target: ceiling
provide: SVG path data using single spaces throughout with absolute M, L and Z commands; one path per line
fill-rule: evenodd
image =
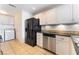
M 61 5 L 59 4 L 0 4 L 0 9 L 4 10 L 12 14 L 15 14 L 15 11 L 18 10 L 24 10 L 33 14 L 34 15 L 44 11 L 48 10 L 52 8 L 56 8 L 54 7 Z
M 59 4 L 17 4 L 13 5 L 17 7 L 16 8 L 22 9 L 31 13 L 35 15 L 36 14 L 49 9 L 53 8 L 57 6 L 59 6 Z
M 17 9 L 12 7 L 7 4 L 0 4 L 0 10 L 2 10 L 6 12 L 11 15 L 14 15 Z

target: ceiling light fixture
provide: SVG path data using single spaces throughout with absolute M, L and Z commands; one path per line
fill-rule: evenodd
M 34 10 L 36 10 L 36 8 L 34 7 L 31 8 Z
M 0 10 L 0 13 L 3 14 L 8 14 L 6 11 Z

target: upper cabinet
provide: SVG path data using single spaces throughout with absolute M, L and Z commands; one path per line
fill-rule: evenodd
M 35 17 L 40 19 L 40 25 L 52 24 L 56 24 L 57 23 L 56 18 L 56 9 L 55 8 L 53 9 L 46 11 L 34 16 Z
M 40 25 L 53 24 L 57 24 L 68 23 L 72 23 L 79 22 L 79 4 L 64 4 L 57 6 L 47 11 L 45 11 L 35 16 L 38 17 L 40 20 Z
M 57 24 L 58 21 L 56 19 L 56 8 L 54 8 L 52 9 L 48 11 L 47 11 L 45 15 L 46 15 L 45 20 L 46 18 L 46 24 Z
M 63 4 L 65 5 L 61 5 L 57 7 L 56 8 L 56 21 L 57 19 L 59 23 L 68 23 L 72 22 L 72 4 Z
M 79 4 L 73 4 L 73 19 L 74 21 L 79 23 Z
M 45 15 L 43 13 L 39 13 L 41 14 L 38 14 L 33 17 L 38 18 L 40 19 L 40 25 L 44 25 L 46 22 Z

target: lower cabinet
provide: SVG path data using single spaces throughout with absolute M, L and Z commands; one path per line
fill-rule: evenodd
M 43 47 L 43 34 L 38 32 L 37 33 L 37 46 L 44 48 Z
M 61 55 L 72 55 L 76 54 L 74 48 L 72 44 L 73 44 L 72 41 L 73 40 L 69 37 L 63 36 L 56 36 L 56 54 Z
M 71 37 L 64 36 L 56 35 L 56 37 L 45 35 L 44 35 L 41 33 L 37 33 L 37 45 L 52 52 L 56 53 L 58 55 L 76 55 L 76 52 L 72 41 Z

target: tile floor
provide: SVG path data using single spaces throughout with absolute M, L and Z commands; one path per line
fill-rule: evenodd
M 55 55 L 52 53 L 48 52 L 48 51 L 38 47 L 39 46 L 32 47 L 26 44 L 22 43 L 21 43 L 17 40 L 16 39 L 14 40 L 9 41 L 2 43 L 0 43 L 1 45 L 1 50 L 3 51 L 3 55 Z

